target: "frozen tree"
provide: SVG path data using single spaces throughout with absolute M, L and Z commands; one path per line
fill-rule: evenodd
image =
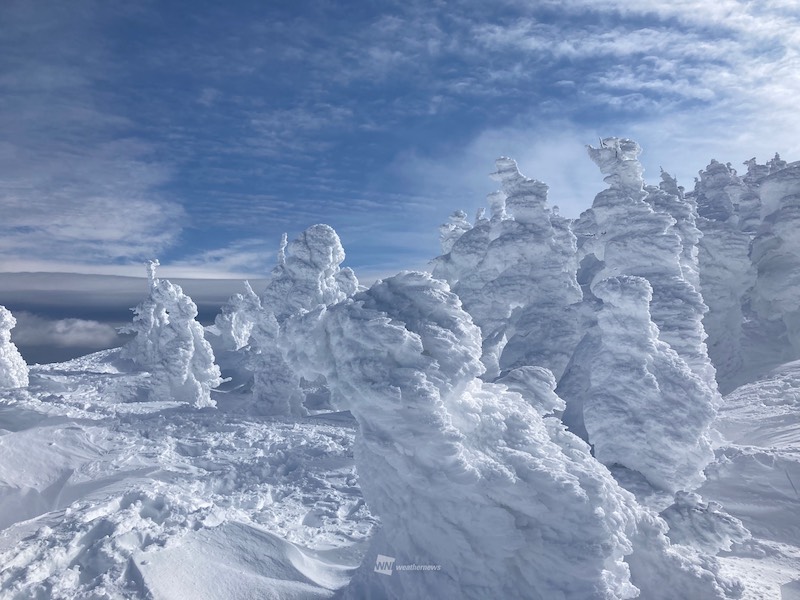
M 242 350 L 245 365 L 253 374 L 253 392 L 258 412 L 271 415 L 300 416 L 307 414 L 300 377 L 285 361 L 277 348 L 282 334 L 282 323 L 289 317 L 307 312 L 320 305 L 330 305 L 351 296 L 359 286 L 353 270 L 339 267 L 346 257 L 337 233 L 330 226 L 319 224 L 308 228 L 289 244 L 285 233 L 281 242 L 277 264 L 260 300 L 247 285 L 244 295 L 235 295 L 217 318 L 216 325 L 229 346 L 233 345 Z
M 725 598 L 716 573 L 695 557 L 685 557 L 669 546 L 664 521 L 638 504 L 590 454 L 589 447 L 548 414 L 563 408 L 563 401 L 554 393 L 555 379 L 545 368 L 527 367 L 512 371 L 499 383 L 482 382 L 481 334 L 445 283 L 420 273 L 404 273 L 380 282 L 349 300 L 288 319 L 282 346 L 291 365 L 309 377 L 322 373 L 333 388 L 339 408 L 350 410 L 360 426 L 354 454 L 365 499 L 383 523 L 347 592 L 351 597 L 528 598 L 634 598 L 666 598 L 648 583 L 657 576 L 674 581 L 684 597 Z M 415 573 L 413 577 L 375 575 L 372 571 L 378 554 L 395 558 L 397 564 L 433 564 L 441 571 Z M 640 580 L 632 582 L 627 561 L 634 559 L 637 545 L 643 549 L 635 564 Z
M 481 334 L 445 283 L 420 273 L 405 273 L 380 282 L 353 299 L 288 321 L 287 353 L 293 366 L 307 375 L 323 374 L 334 389 L 341 409 L 349 409 L 359 424 L 356 457 L 362 490 L 372 510 L 382 517 L 383 531 L 375 538 L 361 575 L 355 576 L 352 596 L 471 598 L 635 597 L 623 556 L 631 550 L 625 532 L 634 519 L 629 497 L 591 457 L 586 446 L 554 420 L 547 425 L 533 405 L 556 405 L 552 375 L 545 384 L 526 388 L 543 396 L 530 402 L 501 385 L 481 382 Z M 377 553 L 396 557 L 398 562 L 440 565 L 441 572 L 421 572 L 412 577 L 375 577 L 371 572 Z M 548 427 L 571 439 L 568 452 L 551 440 Z
M 28 367 L 15 345 L 11 340 L 11 331 L 16 325 L 16 319 L 5 306 L 0 306 L 0 388 L 9 388 L 26 387 L 29 383 Z
M 645 189 L 642 177 L 643 169 L 638 159 L 641 149 L 637 143 L 629 139 L 608 138 L 603 140 L 598 148 L 589 147 L 589 155 L 605 175 L 609 188 L 597 195 L 591 209 L 585 212 L 576 226 L 581 233 L 581 265 L 591 265 L 590 286 L 606 278 L 622 275 L 633 275 L 647 278 L 653 290 L 652 319 L 659 328 L 661 339 L 669 344 L 711 389 L 716 389 L 714 368 L 708 357 L 702 320 L 707 308 L 696 286 L 698 280 L 694 245 L 700 236 L 693 222 L 694 216 L 691 206 L 682 206 L 671 178 L 665 178 L 662 187 Z M 681 230 L 687 238 L 681 239 Z
M 357 278 L 350 268 L 339 268 L 345 257 L 345 253 L 337 233 L 328 225 L 318 224 L 310 227 L 301 233 L 299 237 L 287 245 L 284 236 L 278 264 L 274 269 L 269 282 L 261 297 L 263 306 L 275 315 L 279 323 L 289 316 L 313 309 L 319 304 L 330 305 L 352 295 L 358 288 Z
M 699 216 L 696 222 L 703 235 L 699 243 L 700 287 L 709 310 L 703 321 L 708 336 L 707 343 L 709 356 L 715 366 L 720 390 L 725 393 L 734 387 L 746 371 L 746 365 L 743 336 L 744 308 L 747 293 L 755 282 L 755 271 L 751 266 L 749 251 L 753 235 L 746 230 L 755 228 L 739 211 L 748 197 L 756 198 L 755 218 L 759 221 L 760 200 L 729 166 L 712 160 L 705 170 L 700 172 L 692 195 L 697 204 Z
M 222 306 L 220 314 L 216 316 L 214 326 L 215 333 L 220 337 L 222 346 L 225 350 L 232 351 L 240 350 L 249 344 L 253 328 L 260 319 L 263 311 L 260 299 L 253 290 L 249 282 L 244 281 L 245 292 L 235 294 Z
M 652 486 L 671 492 L 691 489 L 704 480 L 703 469 L 714 458 L 708 437 L 710 424 L 714 416 L 715 395 L 670 346 L 660 340 L 657 326 L 651 320 L 649 309 L 652 294 L 650 284 L 642 277 L 620 276 L 599 281 L 594 286 L 594 293 L 603 303 L 597 315 L 597 325 L 581 342 L 559 386 L 559 391 L 569 403 L 564 418 L 570 429 L 588 439 L 598 460 L 607 465 L 620 465 L 642 474 Z
M 453 213 L 447 223 L 440 226 L 440 241 L 443 255 L 449 253 L 457 240 L 465 233 L 472 228 L 468 221 L 466 213 L 460 210 Z
M 543 183 L 523 176 L 512 159 L 502 157 L 495 162 L 497 170 L 492 176 L 503 188 L 489 196 L 491 218 L 479 220 L 471 229 L 459 212 L 442 229 L 442 249 L 447 253 L 434 260 L 434 276 L 447 280 L 481 330 L 483 338 L 483 359 L 490 379 L 517 367 L 528 365 L 540 365 L 550 369 L 559 377 L 579 339 L 577 318 L 574 308 L 583 296 L 575 278 L 577 268 L 575 239 L 568 222 L 547 206 L 547 186 Z
M 159 261 L 151 261 L 147 264 L 149 296 L 134 309 L 133 324 L 123 330 L 136 335 L 122 350 L 122 356 L 132 360 L 139 366 L 151 372 L 150 395 L 155 398 L 169 398 L 190 403 L 197 407 L 215 406 L 215 401 L 211 399 L 210 391 L 222 382 L 219 369 L 215 363 L 212 348 L 205 338 L 203 326 L 197 321 L 197 307 L 190 297 L 183 293 L 181 287 L 166 280 L 159 279 L 154 275 Z
M 751 260 L 758 274 L 752 294 L 752 309 L 765 321 L 782 323 L 785 328 L 791 358 L 800 357 L 800 307 L 797 301 L 800 284 L 800 163 L 794 163 L 790 166 L 779 163 L 772 166 L 770 174 L 760 182 L 761 209 L 763 222 L 758 234 L 753 241 L 751 251 Z

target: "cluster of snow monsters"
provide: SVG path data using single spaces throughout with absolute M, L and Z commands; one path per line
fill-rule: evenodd
M 441 229 L 442 255 L 433 260 L 432 274 L 402 273 L 363 289 L 351 270 L 340 266 L 346 256 L 334 229 L 315 224 L 289 245 L 284 235 L 277 265 L 260 297 L 248 284 L 224 306 L 211 331 L 222 367 L 249 386 L 258 411 L 277 416 L 305 416 L 314 396 L 327 407 L 350 411 L 359 425 L 356 461 L 365 498 L 383 524 L 348 591 L 349 595 L 397 597 L 620 598 L 739 597 L 742 587 L 720 576 L 714 553 L 748 537 L 738 521 L 693 494 L 712 455 L 709 434 L 719 396 L 716 379 L 735 386 L 750 355 L 766 346 L 755 332 L 762 330 L 785 341 L 781 352 L 760 352 L 760 366 L 800 357 L 800 310 L 792 300 L 800 287 L 800 238 L 794 225 L 800 218 L 800 166 L 775 159 L 763 167 L 750 160 L 745 178 L 713 161 L 687 195 L 666 172 L 658 186 L 645 186 L 636 142 L 609 137 L 588 152 L 610 185 L 576 221 L 564 218 L 547 205 L 547 185 L 523 176 L 512 159 L 498 159 L 494 176 L 502 189 L 489 197 L 490 218 L 480 213 L 473 225 L 460 210 Z M 210 392 L 223 381 L 192 301 L 170 282 L 157 279 L 150 263 L 150 296 L 136 308 L 131 332 L 137 334 L 122 353 L 151 374 L 152 396 L 184 400 L 199 407 L 215 405 Z M 26 385 L 27 372 L 7 333 L 14 320 L 4 308 L 0 312 L 0 385 Z M 414 577 L 376 577 L 371 571 L 378 553 L 395 557 L 400 562 L 438 565 L 441 570 L 416 573 Z

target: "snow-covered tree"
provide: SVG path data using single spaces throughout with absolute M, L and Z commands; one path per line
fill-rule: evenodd
M 276 316 L 279 323 L 289 316 L 313 309 L 319 304 L 330 305 L 352 295 L 358 288 L 358 282 L 353 270 L 339 267 L 345 258 L 345 253 L 338 235 L 329 225 L 317 224 L 308 228 L 287 246 L 285 236 L 279 255 L 279 260 L 261 297 L 262 305 Z
M 581 233 L 581 265 L 591 265 L 590 286 L 604 279 L 621 275 L 641 276 L 648 280 L 654 291 L 650 312 L 660 332 L 661 339 L 669 344 L 710 388 L 716 389 L 714 368 L 708 357 L 702 320 L 707 308 L 696 286 L 698 281 L 694 246 L 699 238 L 691 205 L 683 207 L 670 178 L 665 179 L 662 187 L 645 189 L 641 164 L 638 159 L 641 149 L 637 143 L 629 139 L 608 138 L 603 140 L 598 148 L 588 147 L 589 155 L 605 175 L 609 188 L 596 195 L 592 208 L 584 213 L 576 227 Z
M 526 367 L 511 371 L 500 384 L 481 381 L 481 333 L 444 282 L 421 273 L 402 273 L 338 304 L 287 319 L 283 348 L 292 367 L 308 376 L 323 374 L 334 391 L 338 408 L 350 410 L 359 425 L 355 454 L 361 487 L 371 510 L 381 517 L 382 526 L 348 590 L 350 597 L 528 598 L 634 598 L 668 599 L 668 590 L 655 588 L 649 581 L 671 580 L 683 597 L 726 598 L 725 589 L 707 556 L 687 555 L 669 545 L 663 520 L 637 503 L 591 455 L 588 445 L 566 430 L 557 418 L 545 416 L 563 408 L 563 401 L 554 393 L 555 379 L 547 369 Z M 438 565 L 441 571 L 415 573 L 415 577 L 377 576 L 372 572 L 379 554 L 395 558 L 397 563 Z M 630 576 L 628 563 L 635 565 L 638 581 Z
M 220 344 L 226 350 L 238 356 L 237 365 L 252 373 L 252 387 L 256 410 L 263 414 L 287 416 L 301 416 L 308 413 L 303 404 L 305 396 L 300 377 L 284 360 L 278 348 L 282 332 L 281 325 L 287 318 L 302 314 L 320 305 L 330 305 L 351 296 L 359 287 L 353 270 L 340 266 L 346 256 L 337 233 L 330 226 L 319 224 L 308 228 L 289 244 L 284 233 L 278 255 L 278 263 L 273 270 L 265 290 L 259 298 L 246 281 L 244 292 L 231 297 L 215 320 L 214 332 L 220 336 Z
M 576 242 L 568 222 L 547 206 L 547 186 L 543 183 L 523 176 L 512 159 L 502 157 L 496 161 L 497 171 L 492 175 L 501 185 L 501 190 L 490 195 L 491 220 L 479 219 L 470 229 L 463 213 L 457 213 L 441 229 L 443 255 L 434 260 L 433 275 L 447 281 L 481 330 L 483 337 L 483 358 L 490 379 L 515 368 L 528 365 L 542 365 L 560 376 L 579 337 L 577 319 L 574 308 L 583 296 L 576 280 Z
M 29 383 L 28 367 L 15 345 L 11 340 L 11 331 L 16 325 L 16 319 L 5 306 L 0 306 L 0 388 L 7 388 L 26 387 Z
M 243 293 L 234 294 L 221 308 L 221 312 L 215 318 L 214 331 L 220 338 L 221 347 L 228 351 L 236 351 L 245 347 L 249 344 L 252 332 L 254 327 L 261 317 L 263 310 L 259 296 L 253 290 L 249 282 L 245 280 L 244 285 L 245 289 Z
M 155 274 L 158 261 L 150 261 L 147 265 L 149 296 L 134 309 L 133 324 L 123 330 L 127 333 L 132 333 L 136 335 L 122 350 L 122 356 L 132 360 L 139 366 L 151 372 L 150 395 L 155 398 L 169 398 L 190 403 L 197 407 L 215 406 L 215 401 L 211 399 L 210 391 L 222 383 L 219 367 L 215 364 L 213 350 L 204 337 L 204 329 L 196 319 L 198 313 L 195 303 L 176 285 L 167 280 L 158 279 Z
M 549 372 L 543 385 L 527 387 L 544 396 L 530 401 L 500 385 L 481 382 L 481 333 L 444 282 L 420 273 L 405 273 L 382 281 L 348 301 L 287 321 L 286 353 L 293 366 L 309 376 L 323 374 L 335 390 L 339 408 L 350 410 L 359 424 L 356 457 L 362 491 L 371 509 L 381 517 L 383 527 L 351 589 L 353 597 L 528 598 L 583 597 L 634 598 L 635 593 L 622 557 L 631 550 L 625 532 L 634 521 L 629 495 L 616 485 L 608 472 L 592 459 L 585 444 L 567 433 L 555 419 L 546 424 L 534 406 L 560 404 L 553 391 L 555 383 Z M 398 563 L 439 564 L 442 572 L 421 572 L 412 577 L 376 577 L 371 573 L 377 553 L 396 557 Z M 568 451 L 552 440 L 551 435 L 569 437 Z
M 791 358 L 800 357 L 800 304 L 798 300 L 800 293 L 800 203 L 800 162 L 789 166 L 778 163 L 767 177 L 760 182 L 760 195 L 763 219 L 762 225 L 752 244 L 751 259 L 757 273 L 756 281 L 752 294 L 752 307 L 759 317 L 768 322 L 781 322 L 785 328 Z
M 651 319 L 649 309 L 652 293 L 650 284 L 641 277 L 621 276 L 601 280 L 594 285 L 594 294 L 603 302 L 597 316 L 597 326 L 582 340 L 559 386 L 559 391 L 569 403 L 563 418 L 571 430 L 584 436 L 593 447 L 595 456 L 606 465 L 620 465 L 640 473 L 655 487 L 674 493 L 679 490 L 691 490 L 704 480 L 703 469 L 713 458 L 709 437 L 709 428 L 714 415 L 715 395 L 671 347 L 659 339 L 659 331 Z
M 708 336 L 707 343 L 709 356 L 715 366 L 720 390 L 724 393 L 730 390 L 747 371 L 745 354 L 743 334 L 744 308 L 748 291 L 755 282 L 755 271 L 748 256 L 753 235 L 747 231 L 755 228 L 751 218 L 746 219 L 741 211 L 751 205 L 755 206 L 751 216 L 760 222 L 760 200 L 730 166 L 712 160 L 705 170 L 700 172 L 692 195 L 697 204 L 699 216 L 696 222 L 703 235 L 699 243 L 700 288 L 709 310 L 702 321 Z M 755 199 L 748 204 L 746 198 Z

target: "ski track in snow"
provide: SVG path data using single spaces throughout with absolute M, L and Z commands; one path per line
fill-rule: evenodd
M 353 465 L 352 448 L 355 426 L 347 413 L 296 419 L 278 419 L 248 415 L 246 397 L 235 392 L 214 394 L 220 408 L 199 410 L 172 402 L 139 402 L 141 388 L 148 376 L 119 361 L 116 351 L 107 351 L 65 363 L 32 367 L 30 388 L 4 393 L 0 400 L 0 582 L 2 598 L 130 598 L 327 597 L 347 582 L 376 523 L 364 504 Z

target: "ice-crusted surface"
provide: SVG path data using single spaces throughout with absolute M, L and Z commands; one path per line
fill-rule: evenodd
M 651 298 L 651 286 L 641 277 L 621 276 L 602 280 L 594 285 L 594 293 L 603 302 L 597 316 L 597 327 L 582 340 L 559 386 L 559 392 L 569 404 L 564 419 L 571 430 L 586 436 L 597 458 L 606 465 L 618 464 L 641 473 L 653 486 L 672 492 L 691 489 L 703 480 L 703 469 L 713 458 L 708 435 L 714 412 L 715 396 L 709 388 L 667 344 L 660 340 L 657 326 L 652 322 L 648 308 Z
M 342 407 L 349 409 L 359 423 L 355 457 L 366 501 L 381 518 L 383 527 L 350 587 L 351 597 L 532 598 L 635 598 L 623 557 L 632 549 L 626 536 L 635 521 L 634 501 L 590 455 L 588 447 L 554 420 L 544 421 L 535 407 L 553 405 L 553 380 L 526 386 L 531 394 L 544 392 L 544 398 L 527 401 L 504 386 L 481 381 L 481 335 L 446 284 L 421 273 L 405 273 L 379 282 L 353 299 L 287 322 L 296 342 L 286 348 L 293 365 L 311 375 L 321 372 L 336 391 Z M 442 571 L 377 576 L 372 572 L 377 554 L 395 557 L 398 563 L 438 564 Z
M 151 397 L 176 400 L 190 403 L 197 407 L 215 406 L 216 402 L 211 397 L 211 391 L 222 382 L 219 368 L 216 364 L 211 346 L 205 338 L 203 326 L 197 321 L 197 307 L 190 297 L 183 293 L 181 287 L 154 276 L 159 261 L 150 261 L 148 265 L 149 296 L 134 309 L 133 323 L 124 330 L 136 336 L 122 349 L 122 355 L 151 373 L 148 392 Z
M 11 331 L 16 325 L 16 319 L 5 306 L 0 306 L 0 388 L 7 388 L 26 387 L 29 382 L 28 367 L 11 338 Z
M 588 147 L 589 155 L 606 177 L 609 188 L 597 195 L 591 208 L 582 215 L 576 227 L 582 237 L 580 257 L 581 265 L 592 265 L 591 272 L 585 276 L 592 286 L 605 278 L 626 275 L 640 276 L 648 280 L 653 290 L 651 314 L 659 329 L 661 339 L 670 345 L 711 390 L 716 390 L 714 367 L 708 357 L 702 320 L 707 308 L 696 286 L 698 279 L 694 246 L 699 236 L 695 225 L 693 207 L 684 199 L 675 194 L 675 186 L 666 178 L 662 187 L 645 189 L 642 177 L 642 166 L 638 159 L 641 149 L 637 143 L 629 139 L 605 138 L 598 148 Z
M 560 376 L 579 337 L 575 305 L 583 298 L 576 280 L 576 240 L 567 221 L 547 206 L 547 186 L 542 182 L 522 176 L 512 158 L 501 158 L 496 161 L 496 171 L 492 177 L 500 183 L 502 189 L 489 196 L 491 219 L 480 219 L 469 229 L 461 212 L 442 228 L 442 248 L 446 253 L 434 260 L 433 275 L 447 281 L 481 330 L 483 338 L 483 360 L 488 370 L 486 377 L 490 379 L 517 367 L 540 364 Z

